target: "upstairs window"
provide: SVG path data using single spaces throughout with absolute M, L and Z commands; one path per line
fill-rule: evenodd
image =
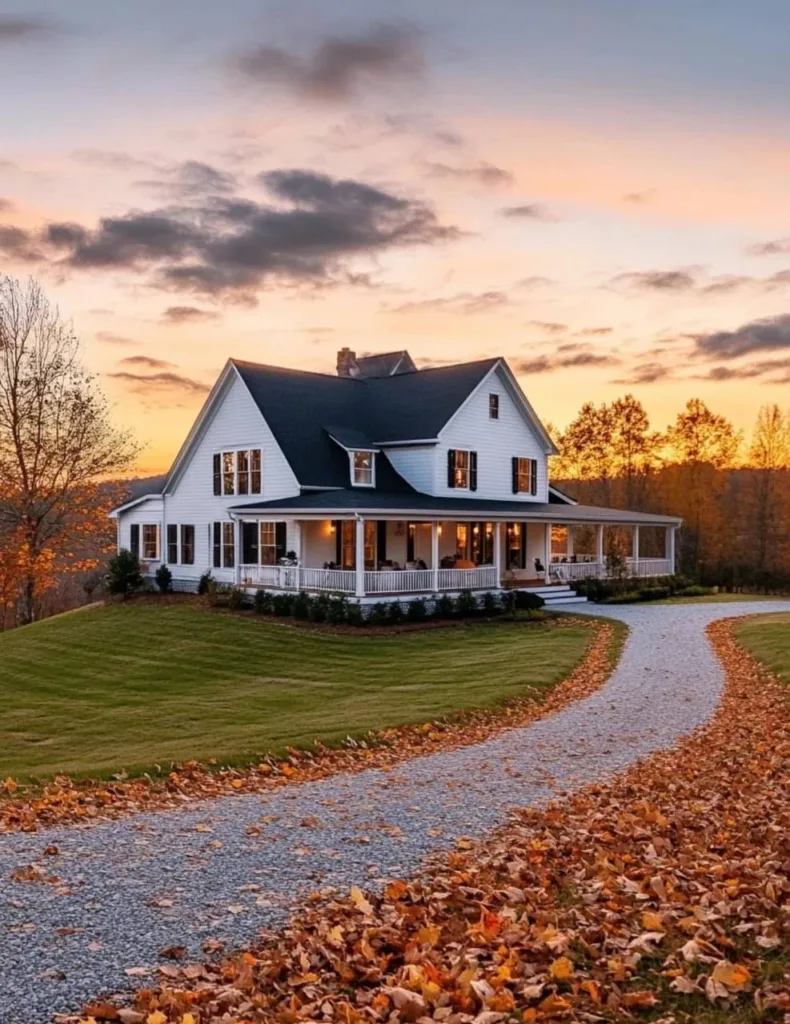
M 537 460 L 519 457 L 512 457 L 512 489 L 514 494 L 523 493 L 533 495 L 537 495 L 537 481 L 538 465 Z
M 249 495 L 261 493 L 262 477 L 261 449 L 244 449 L 235 451 L 227 451 L 213 454 L 213 493 L 218 496 L 223 495 Z
M 448 478 L 447 483 L 449 488 L 458 489 L 467 489 L 473 491 L 477 490 L 477 452 L 463 449 L 449 449 L 448 454 Z
M 372 451 L 354 451 L 350 453 L 352 473 L 352 484 L 355 486 L 366 486 L 371 487 L 375 485 L 375 453 Z
M 495 420 L 499 418 L 499 395 L 493 393 L 489 395 L 489 419 Z

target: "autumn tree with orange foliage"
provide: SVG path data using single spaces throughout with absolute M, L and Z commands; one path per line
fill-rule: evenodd
M 6 569 L 1 600 L 15 602 L 20 625 L 34 620 L 38 595 L 53 585 L 59 574 L 89 569 L 97 563 L 95 551 L 112 538 L 106 516 L 116 497 L 102 481 L 128 470 L 139 452 L 130 434 L 113 428 L 105 400 L 95 378 L 81 366 L 79 340 L 33 280 L 25 284 L 6 277 L 0 281 L 0 561 Z

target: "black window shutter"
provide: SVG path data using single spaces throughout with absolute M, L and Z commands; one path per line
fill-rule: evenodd
M 451 448 L 448 452 L 448 473 L 447 484 L 449 488 L 455 488 L 455 475 L 456 451 Z
M 476 451 L 469 451 L 469 488 L 472 492 L 477 490 L 477 470 L 478 466 L 477 453 Z
M 342 521 L 333 521 L 336 543 L 335 561 L 336 565 L 342 568 L 342 559 L 343 555 L 342 540 L 342 532 L 343 526 Z
M 387 527 L 387 520 L 377 520 L 377 536 L 376 545 L 377 549 L 376 554 L 377 562 L 385 561 L 387 557 L 386 549 Z
M 278 521 L 275 525 L 275 539 L 276 549 L 275 553 L 277 561 L 285 557 L 287 546 L 287 525 L 285 521 Z
M 218 453 L 213 455 L 213 491 L 214 495 L 221 495 L 222 491 L 221 459 L 221 455 Z
M 177 524 L 167 524 L 167 562 L 170 564 L 178 564 L 178 528 Z
M 415 539 L 416 525 L 408 521 L 407 526 L 407 562 L 413 562 L 415 557 Z
M 257 521 L 244 521 L 242 524 L 242 564 L 251 565 L 255 565 L 259 563 L 259 525 Z
M 132 524 L 130 527 L 130 551 L 134 556 L 139 558 L 140 550 L 140 528 L 139 524 Z
M 537 460 L 531 460 L 531 493 L 533 496 L 537 494 L 537 475 L 538 465 Z
M 519 523 L 520 531 L 520 568 L 525 570 L 526 566 L 527 531 L 527 524 L 523 522 Z
M 221 536 L 221 532 L 222 524 L 219 522 L 213 522 L 213 567 L 218 568 L 222 567 Z
M 512 492 L 515 494 L 519 493 L 519 481 L 518 477 L 519 463 L 519 458 L 514 456 L 512 459 Z

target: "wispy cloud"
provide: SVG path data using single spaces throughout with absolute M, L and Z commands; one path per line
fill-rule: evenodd
M 554 223 L 559 222 L 560 218 L 547 207 L 543 204 L 537 203 L 509 206 L 503 208 L 500 212 L 502 216 L 512 219 L 522 219 L 533 220 L 545 223 Z
M 556 335 L 568 332 L 568 325 L 560 322 L 550 322 L 535 320 L 530 320 L 527 325 L 535 327 L 547 334 Z
M 167 370 L 176 368 L 173 363 L 153 357 L 145 355 L 136 355 L 122 358 L 117 365 L 121 366 L 142 368 L 150 370 Z
M 542 374 L 556 372 L 563 369 L 584 368 L 599 368 L 615 366 L 620 364 L 620 359 L 610 354 L 606 354 L 590 352 L 578 352 L 574 354 L 557 354 L 553 356 L 540 356 L 532 359 L 524 358 L 518 358 L 511 360 L 511 364 L 517 373 L 530 374 Z
M 696 350 L 699 355 L 712 359 L 736 359 L 759 352 L 790 350 L 790 313 L 749 321 L 733 331 L 720 331 L 697 335 L 696 340 Z
M 615 384 L 628 385 L 650 384 L 670 379 L 672 376 L 672 372 L 670 368 L 658 362 L 641 363 L 634 367 L 627 376 L 611 381 Z
M 5 14 L 0 16 L 0 45 L 24 42 L 40 37 L 52 34 L 58 30 L 58 25 L 54 22 L 42 17 L 23 17 Z
M 391 312 L 400 313 L 407 313 L 431 311 L 446 311 L 464 314 L 471 314 L 488 312 L 493 309 L 507 305 L 509 301 L 509 295 L 503 290 L 491 290 L 478 293 L 468 292 L 462 292 L 448 297 L 438 297 L 407 302 L 393 308 Z
M 512 173 L 496 165 L 486 162 L 469 165 L 460 165 L 456 166 L 441 162 L 428 161 L 425 165 L 426 170 L 429 175 L 436 178 L 453 179 L 460 181 L 470 181 L 488 187 L 496 187 L 512 183 L 513 179 Z
M 154 395 L 176 397 L 193 397 L 207 394 L 211 390 L 209 386 L 181 374 L 169 371 L 165 371 L 148 374 L 138 373 L 129 371 L 107 373 L 107 377 L 120 383 L 130 392 L 137 395 L 150 397 Z
M 221 314 L 215 311 L 202 309 L 191 305 L 177 305 L 168 307 L 162 315 L 163 322 L 169 325 L 180 325 L 186 323 L 191 323 L 213 321 L 221 320 Z
M 123 347 L 131 347 L 136 346 L 140 343 L 126 336 L 107 331 L 100 331 L 95 334 L 95 338 L 100 342 L 104 344 Z

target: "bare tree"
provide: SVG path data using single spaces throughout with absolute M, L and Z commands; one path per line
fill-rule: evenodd
M 100 508 L 91 499 L 100 481 L 131 468 L 139 450 L 129 433 L 117 430 L 111 425 L 106 401 L 95 378 L 81 364 L 79 342 L 71 326 L 63 321 L 35 281 L 23 284 L 8 277 L 0 280 L 0 534 L 21 538 L 27 568 L 21 590 L 18 618 L 21 623 L 33 621 L 42 572 L 51 570 L 55 554 L 67 555 L 76 538 L 100 527 Z

